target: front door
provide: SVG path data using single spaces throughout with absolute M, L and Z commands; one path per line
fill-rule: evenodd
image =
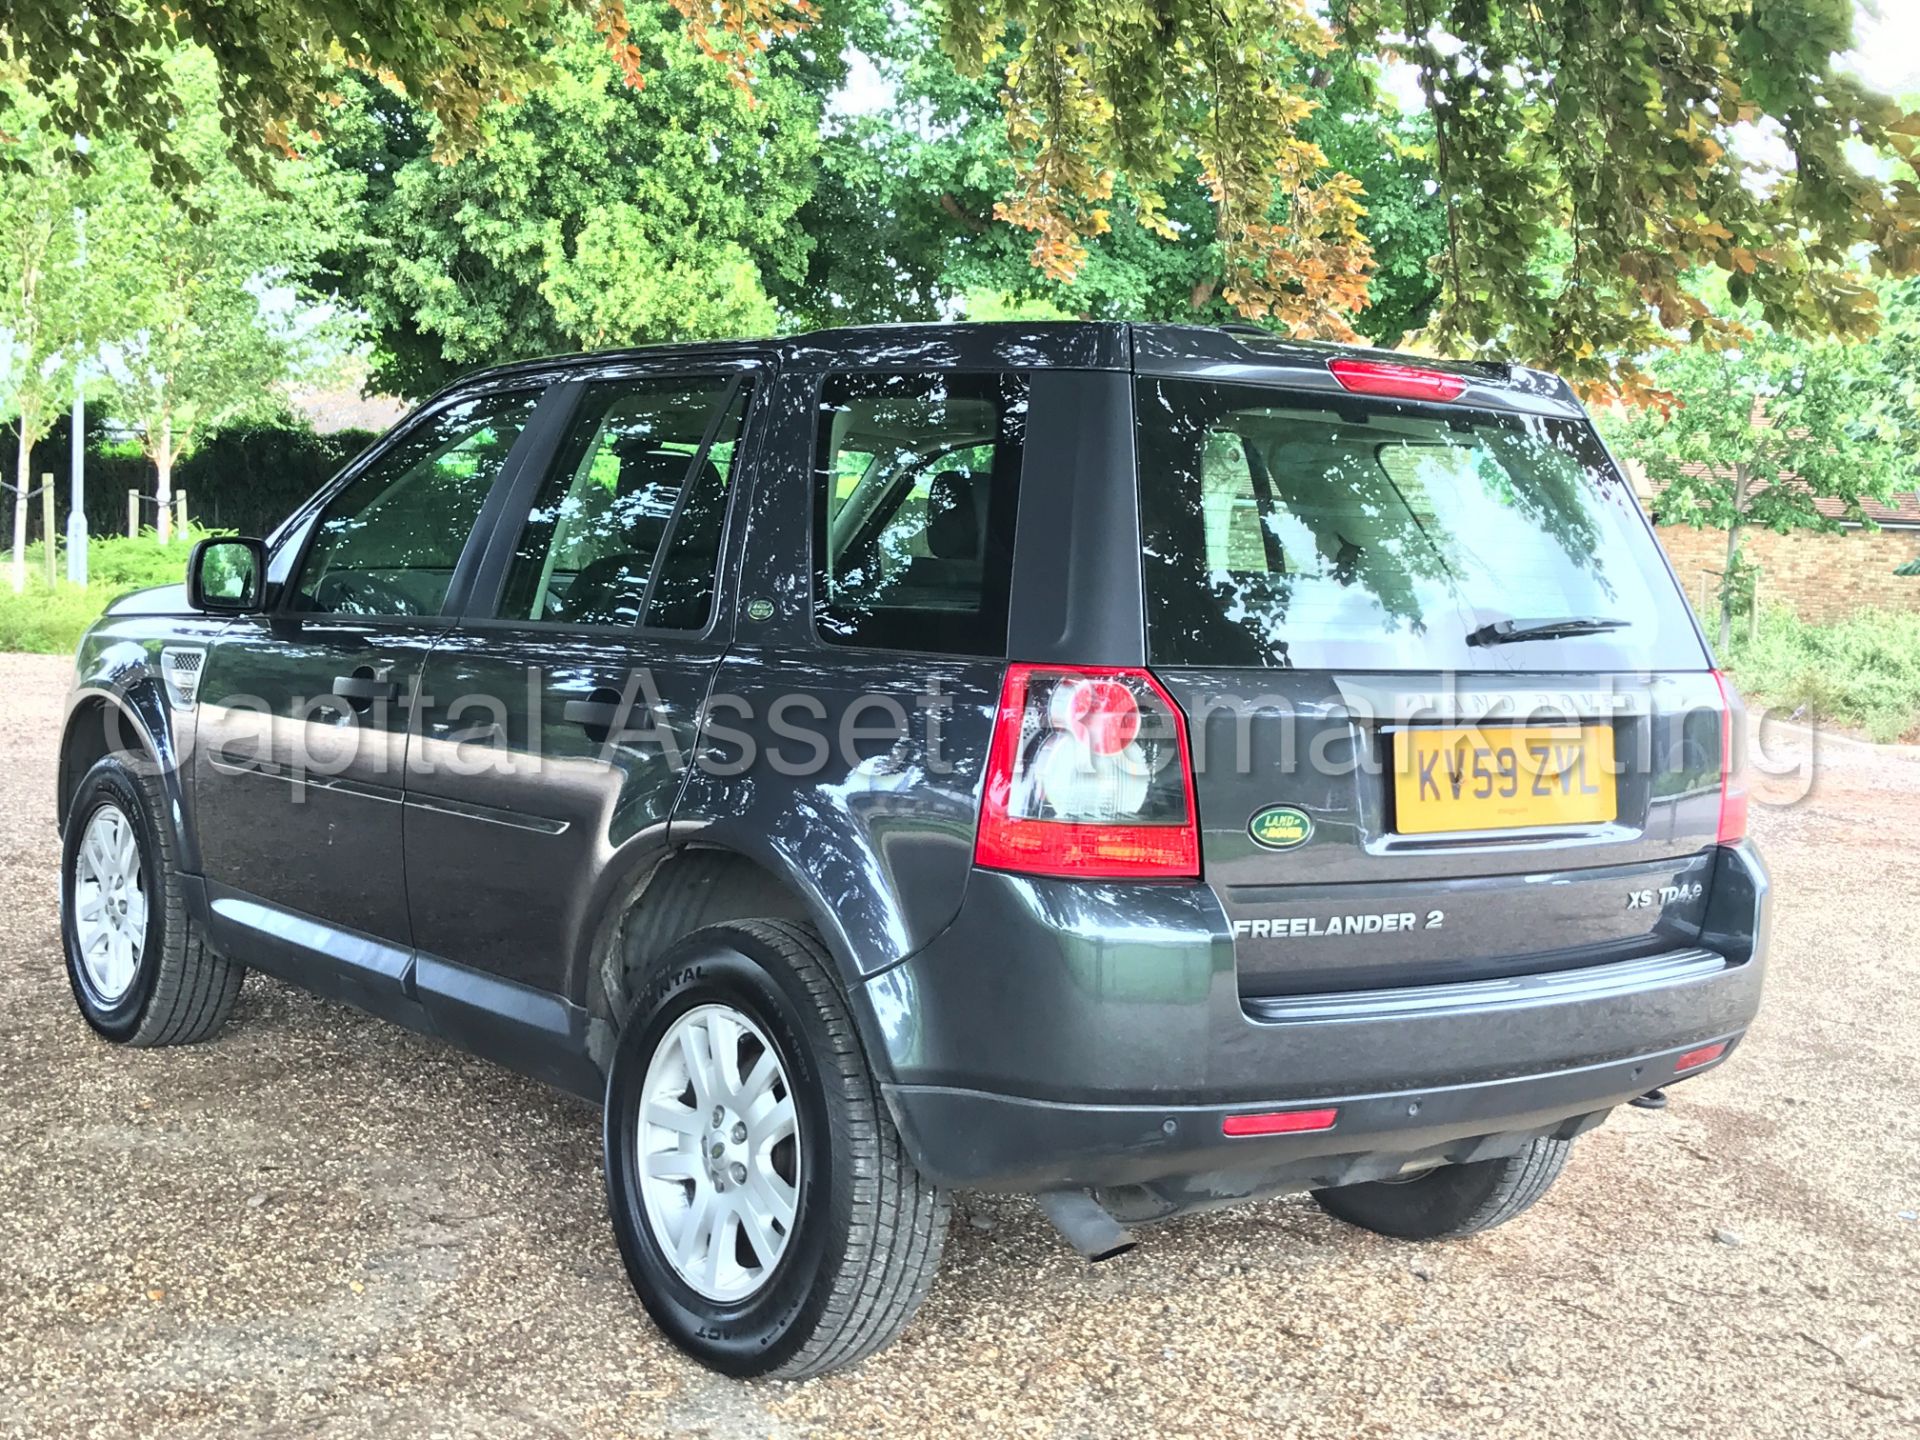
M 444 403 L 412 421 L 285 543 L 303 546 L 269 614 L 237 620 L 211 647 L 199 693 L 194 787 L 198 826 L 216 934 L 250 962 L 286 972 L 379 1009 L 381 997 L 308 971 L 322 954 L 340 962 L 376 990 L 401 985 L 411 941 L 402 864 L 401 803 L 408 729 L 425 658 L 473 564 L 471 537 L 491 493 L 511 473 L 541 391 L 534 389 L 490 393 Z
M 475 585 L 469 612 L 429 655 L 406 783 L 405 860 L 422 999 L 442 1030 L 493 1023 L 504 1009 L 540 1031 L 578 1027 L 579 1012 L 539 997 L 581 997 L 594 926 L 624 874 L 660 845 L 693 754 L 698 711 L 727 642 L 715 619 L 716 574 L 753 383 L 748 373 L 674 373 L 580 384 L 550 457 L 520 476 L 522 526 L 505 525 Z M 474 1032 L 466 1042 L 487 1049 L 487 1036 Z

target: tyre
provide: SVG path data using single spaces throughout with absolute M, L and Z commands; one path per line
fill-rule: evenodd
M 630 1279 L 654 1322 L 675 1344 L 708 1367 L 732 1376 L 805 1377 L 852 1364 L 892 1341 L 907 1324 L 933 1281 L 949 1220 L 946 1196 L 914 1170 L 884 1106 L 823 945 L 810 928 L 788 921 L 747 921 L 713 926 L 682 938 L 635 979 L 636 997 L 610 1064 L 605 1115 L 605 1168 L 611 1218 Z
M 190 1043 L 214 1036 L 229 1017 L 245 976 L 245 968 L 210 952 L 198 936 L 185 907 L 171 831 L 158 821 L 167 812 L 164 792 L 149 767 L 118 753 L 100 759 L 78 783 L 62 842 L 61 925 L 67 972 L 78 1007 L 91 1027 L 108 1040 L 137 1047 Z
M 1513 1157 L 1441 1166 L 1408 1180 L 1375 1182 L 1314 1190 L 1313 1199 L 1330 1215 L 1364 1229 L 1395 1238 L 1422 1240 L 1464 1237 L 1507 1222 L 1536 1202 L 1561 1172 L 1572 1145 L 1568 1139 L 1539 1138 Z

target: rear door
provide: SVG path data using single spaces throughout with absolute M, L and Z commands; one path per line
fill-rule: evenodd
M 428 662 L 407 778 L 405 855 L 422 995 L 455 1007 L 479 994 L 448 971 L 449 964 L 534 991 L 572 993 L 592 941 L 590 929 L 637 853 L 665 844 L 667 824 L 693 758 L 699 708 L 728 641 L 715 583 L 732 496 L 745 467 L 746 415 L 761 384 L 757 370 L 731 363 L 572 384 L 549 442 L 529 464 L 460 625 L 437 644 Z M 457 1029 L 462 1017 L 450 1012 L 439 1023 Z
M 1243 991 L 1268 996 L 1485 978 L 1637 958 L 1697 941 L 1718 823 L 1721 694 L 1702 641 L 1631 492 L 1576 409 L 1527 398 L 1535 413 L 1169 377 L 1142 377 L 1136 390 L 1150 661 L 1191 721 L 1205 872 L 1233 920 Z

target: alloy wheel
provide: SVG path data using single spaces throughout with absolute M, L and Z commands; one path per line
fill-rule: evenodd
M 706 1299 L 727 1304 L 748 1299 L 766 1285 L 791 1241 L 797 1217 L 801 1158 L 797 1115 L 787 1071 L 777 1050 L 756 1022 L 732 1006 L 709 1002 L 682 1013 L 662 1035 L 649 1062 L 638 1117 L 638 1164 L 647 1223 L 678 1278 Z
M 124 999 L 134 983 L 146 938 L 148 909 L 138 837 L 130 818 L 111 802 L 100 805 L 91 815 L 76 854 L 73 880 L 74 932 L 84 973 L 99 1003 L 110 1008 Z

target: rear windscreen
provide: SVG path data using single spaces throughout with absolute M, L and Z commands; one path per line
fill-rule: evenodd
M 1231 667 L 1574 670 L 1702 669 L 1709 661 L 1633 495 L 1585 422 L 1181 380 L 1151 379 L 1138 384 L 1139 464 L 1151 657 L 1161 663 Z

